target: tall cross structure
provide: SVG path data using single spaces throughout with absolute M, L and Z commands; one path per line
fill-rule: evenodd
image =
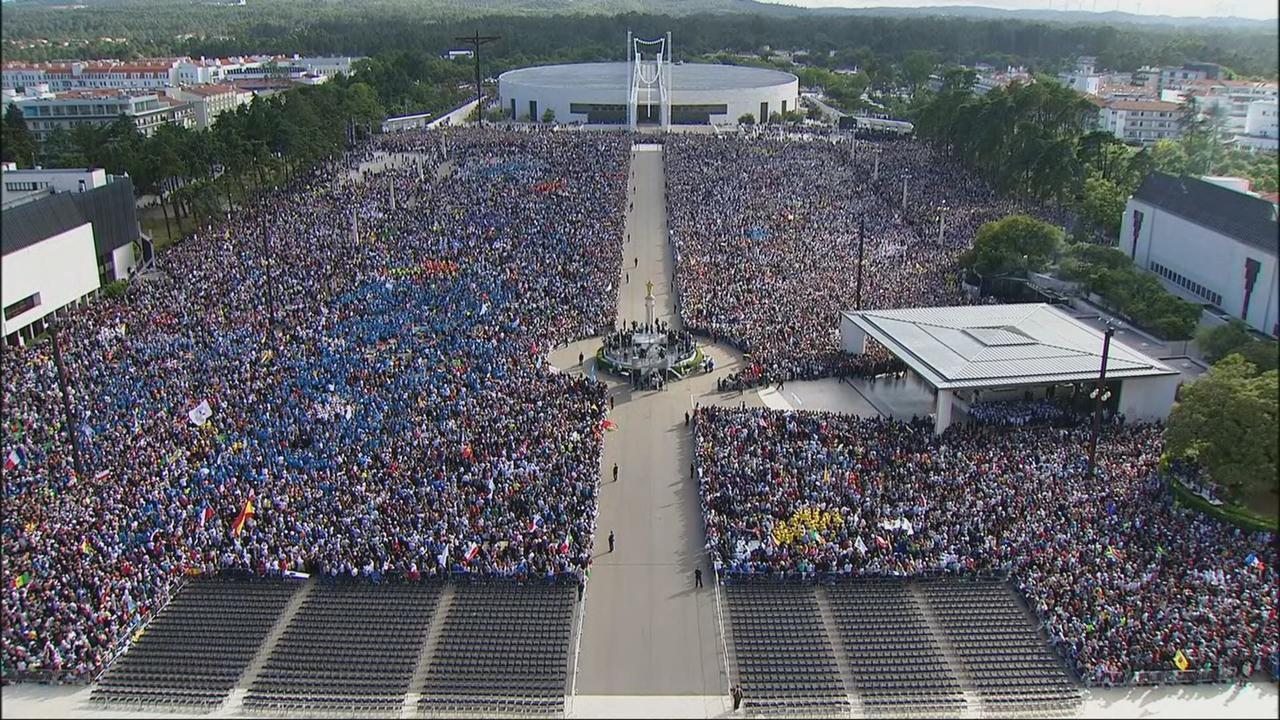
M 502 36 L 482 36 L 476 31 L 473 36 L 456 36 L 454 40 L 472 46 L 473 52 L 476 93 L 477 104 L 476 108 L 478 125 L 483 125 L 482 79 L 481 75 L 480 52 L 481 46 L 500 40 Z
M 629 129 L 634 130 L 638 122 L 639 108 L 641 101 L 640 92 L 644 92 L 644 104 L 647 118 L 651 117 L 654 88 L 658 90 L 659 123 L 664 130 L 669 128 L 671 121 L 671 34 L 652 40 L 637 39 L 628 30 L 627 42 L 628 80 L 629 84 L 628 91 L 627 116 Z M 654 47 L 658 49 L 647 60 L 644 55 L 645 49 Z

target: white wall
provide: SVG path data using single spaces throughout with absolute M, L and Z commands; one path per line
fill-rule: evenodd
M 7 336 L 96 290 L 100 285 L 91 223 L 86 223 L 36 244 L 5 255 L 0 262 L 0 295 L 3 307 L 7 307 L 35 293 L 40 293 L 40 304 L 28 311 L 8 320 L 0 313 L 0 334 Z
M 112 253 L 112 264 L 114 275 L 114 279 L 119 280 L 128 279 L 130 270 L 137 265 L 137 259 L 135 255 L 133 244 L 131 243 L 115 249 Z
M 866 333 L 842 313 L 840 317 L 840 325 L 839 330 L 842 350 L 849 354 L 860 355 L 866 352 Z
M 1122 380 L 1119 399 L 1119 411 L 1124 414 L 1126 422 L 1164 420 L 1168 418 L 1182 376 L 1175 374 L 1164 376 L 1130 378 Z
M 1262 264 L 1250 301 L 1246 322 L 1255 329 L 1271 335 L 1280 319 L 1280 296 L 1276 256 L 1212 231 L 1131 197 L 1126 207 L 1120 235 L 1119 249 L 1132 257 L 1139 268 L 1150 271 L 1152 262 L 1156 262 L 1222 295 L 1222 309 L 1237 318 L 1241 318 L 1245 293 L 1245 260 L 1250 257 Z M 1133 210 L 1141 211 L 1144 215 L 1137 242 L 1136 255 L 1133 254 Z M 1179 288 L 1180 294 L 1189 298 L 1194 296 Z M 1170 288 L 1178 287 L 1166 282 Z
M 624 85 L 616 88 L 573 88 L 542 86 L 523 83 L 518 80 L 500 80 L 499 95 L 502 108 L 509 112 L 512 98 L 516 101 L 517 118 L 528 114 L 530 100 L 537 100 L 538 121 L 548 107 L 554 109 L 556 122 L 587 121 L 587 115 L 570 113 L 571 104 L 626 104 L 628 90 Z M 741 116 L 749 113 L 760 122 L 760 103 L 769 102 L 769 113 L 781 112 L 784 100 L 789 111 L 800 109 L 798 80 L 774 86 L 731 90 L 682 90 L 675 84 L 672 90 L 671 105 L 701 105 L 724 104 L 728 112 L 709 116 L 712 124 L 733 124 Z M 653 104 L 658 104 L 658 94 L 656 90 L 652 94 Z M 642 92 L 639 99 L 644 102 L 646 96 Z

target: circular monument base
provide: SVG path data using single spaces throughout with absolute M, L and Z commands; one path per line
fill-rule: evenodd
M 602 368 L 620 375 L 647 377 L 657 374 L 663 377 L 682 377 L 692 371 L 697 370 L 706 363 L 702 352 L 697 346 L 691 335 L 682 331 L 655 332 L 623 331 L 606 336 L 604 345 L 597 351 L 597 363 Z

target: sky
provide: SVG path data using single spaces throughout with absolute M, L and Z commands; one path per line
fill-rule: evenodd
M 1162 15 L 1188 17 L 1212 17 L 1231 16 L 1256 19 L 1269 19 L 1278 17 L 1275 0 L 763 0 L 807 7 L 925 7 L 955 5 L 982 6 L 1003 9 L 1021 9 L 1103 11 L 1120 11 L 1146 15 Z

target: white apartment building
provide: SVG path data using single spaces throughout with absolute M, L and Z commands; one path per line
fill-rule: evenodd
M 1151 100 L 1110 99 L 1095 101 L 1099 108 L 1098 127 L 1131 144 L 1151 145 L 1162 139 L 1174 139 L 1180 135 L 1179 118 L 1180 106 L 1174 103 Z
M 1280 111 L 1276 100 L 1256 100 L 1249 104 L 1246 119 L 1244 132 L 1234 136 L 1233 141 L 1236 145 L 1255 151 L 1277 151 L 1280 147 Z
M 2 72 L 2 87 L 6 89 L 24 88 L 39 84 L 46 84 L 54 92 L 83 89 L 161 89 L 175 84 L 178 60 L 151 60 L 132 63 L 114 62 L 30 63 L 11 63 L 4 65 Z
M 1220 114 L 1224 124 L 1223 130 L 1228 133 L 1248 134 L 1246 128 L 1251 104 L 1258 101 L 1277 102 L 1279 86 L 1273 82 L 1264 82 L 1221 80 L 1201 80 L 1187 84 L 1183 91 L 1186 98 L 1195 98 L 1199 110 L 1203 115 Z
M 169 89 L 166 93 L 173 99 L 189 103 L 192 107 L 195 128 L 210 128 L 221 113 L 233 110 L 252 101 L 253 93 L 228 84 L 208 84 L 187 86 Z
M 193 127 L 194 114 L 190 103 L 175 100 L 156 92 L 136 90 L 76 90 L 51 95 L 31 96 L 18 96 L 12 100 L 22 112 L 29 129 L 38 141 L 44 141 L 55 129 L 69 130 L 76 125 L 85 124 L 103 126 L 112 123 L 122 114 L 130 118 L 144 135 L 150 136 L 162 124 L 173 124 L 183 127 Z

